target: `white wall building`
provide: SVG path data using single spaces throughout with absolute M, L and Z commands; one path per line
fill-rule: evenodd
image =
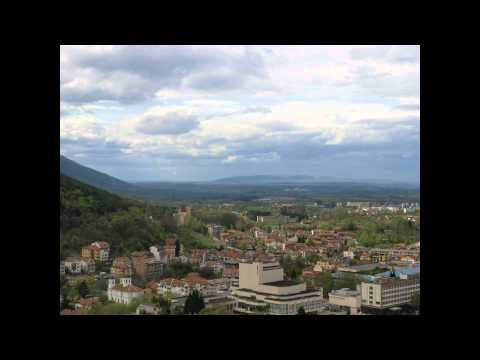
M 360 291 L 348 289 L 348 288 L 337 290 L 332 290 L 329 294 L 329 303 L 341 307 L 346 307 L 350 309 L 350 314 L 355 315 L 359 313 L 361 306 L 361 295 Z
M 306 312 L 311 312 L 318 311 L 325 303 L 322 296 L 322 290 L 307 290 L 305 283 L 287 280 L 284 280 L 284 275 L 283 270 L 277 261 L 263 262 L 239 263 L 239 288 L 232 291 L 232 296 L 236 300 L 235 311 L 245 313 L 265 313 L 277 315 L 296 315 L 300 307 L 304 308 Z
M 392 307 L 408 303 L 411 301 L 411 297 L 420 291 L 420 274 L 409 275 L 402 274 L 398 277 L 388 278 L 381 278 L 371 283 L 362 283 L 361 287 L 362 305 L 364 306 L 381 309 Z
M 72 274 L 91 273 L 95 272 L 95 262 L 92 258 L 76 257 L 68 257 L 64 262 L 64 269 Z
M 126 277 L 118 279 L 113 278 L 108 280 L 108 291 L 107 289 L 108 300 L 123 304 L 128 304 L 134 299 L 140 297 L 144 295 L 144 290 L 133 285 L 132 285 L 130 277 Z

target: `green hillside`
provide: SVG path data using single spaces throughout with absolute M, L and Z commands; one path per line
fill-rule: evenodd
M 127 182 L 125 182 L 106 174 L 87 167 L 77 163 L 61 155 L 60 156 L 60 172 L 65 175 L 82 182 L 108 191 L 122 194 L 129 193 L 135 187 Z
M 106 241 L 111 245 L 112 256 L 125 256 L 134 251 L 143 250 L 156 243 L 162 243 L 169 233 L 177 233 L 180 240 L 185 249 L 210 247 L 214 245 L 213 241 L 206 235 L 206 226 L 193 216 L 184 227 L 177 227 L 171 215 L 175 209 L 135 200 L 126 199 L 60 174 L 60 251 L 62 260 L 65 256 L 80 255 L 81 247 L 95 241 Z
M 175 227 L 168 220 L 172 209 L 149 205 L 136 201 L 122 198 L 80 182 L 60 174 L 60 250 L 62 258 L 71 255 L 79 255 L 81 247 L 95 241 L 107 241 L 111 246 L 114 255 L 125 255 L 136 250 L 144 250 L 147 246 L 165 239 L 168 231 L 176 231 Z

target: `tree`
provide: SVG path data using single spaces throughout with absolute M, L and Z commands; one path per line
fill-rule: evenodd
M 160 308 L 160 315 L 170 315 L 171 312 L 170 307 L 171 309 L 171 303 L 168 299 L 161 296 L 159 298 L 155 298 L 155 299 L 158 303 Z
M 89 294 L 89 290 L 88 286 L 85 281 L 81 281 L 77 286 L 76 288 L 80 297 L 83 298 L 84 298 Z
M 420 292 L 416 292 L 418 293 L 413 294 L 411 298 L 411 303 L 419 312 L 420 310 Z
M 306 315 L 306 313 L 304 308 L 303 306 L 299 308 L 297 314 L 298 315 Z
M 334 287 L 334 282 L 331 273 L 327 272 L 321 272 L 315 279 L 315 285 L 323 288 L 323 294 L 324 298 L 328 298 L 328 294 Z
M 184 314 L 198 314 L 205 306 L 204 300 L 200 293 L 199 294 L 198 290 L 194 289 L 190 295 L 188 297 L 185 303 L 184 310 Z
M 232 311 L 228 310 L 227 309 L 226 307 L 222 306 L 219 306 L 211 308 L 206 308 L 202 309 L 199 313 L 201 315 L 232 315 Z
M 177 239 L 175 245 L 175 257 L 179 257 L 180 255 L 180 243 L 179 239 Z
M 173 315 L 182 315 L 184 314 L 183 307 L 179 305 L 176 305 L 173 309 Z

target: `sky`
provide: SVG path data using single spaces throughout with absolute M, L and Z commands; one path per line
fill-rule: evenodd
M 298 175 L 329 176 L 356 179 L 386 179 L 419 183 L 420 173 L 420 46 L 239 46 L 62 46 L 60 52 L 60 152 L 70 159 L 126 181 L 204 181 L 233 176 L 274 175 Z

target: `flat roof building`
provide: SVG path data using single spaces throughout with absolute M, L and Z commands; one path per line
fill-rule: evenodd
M 236 301 L 234 310 L 238 312 L 250 314 L 293 315 L 297 314 L 299 308 L 303 307 L 306 312 L 314 312 L 319 310 L 321 306 L 325 305 L 322 294 L 322 290 L 307 290 L 306 284 L 298 281 L 285 280 L 283 269 L 277 261 L 271 261 L 267 262 L 261 262 L 239 263 L 239 288 L 232 291 L 232 296 Z
M 412 272 L 411 274 L 405 273 L 398 273 L 399 276 L 378 278 L 372 283 L 364 282 L 361 284 L 362 306 L 373 308 L 382 309 L 410 303 L 412 296 L 420 291 L 420 274 Z

